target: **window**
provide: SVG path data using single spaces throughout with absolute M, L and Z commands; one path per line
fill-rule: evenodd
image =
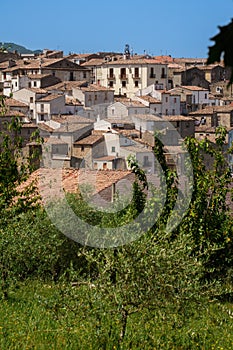
M 114 77 L 114 72 L 113 68 L 110 68 L 109 71 L 109 77 L 112 78 Z
M 124 87 L 125 89 L 126 85 L 126 81 L 122 81 L 122 87 Z
M 88 96 L 88 101 L 91 101 L 92 99 L 90 93 Z
M 109 84 L 110 87 L 113 87 L 113 81 L 110 81 Z
M 139 68 L 137 67 L 136 66 L 134 71 L 135 75 L 135 78 L 138 78 L 139 76 Z
M 111 114 L 114 115 L 115 113 L 115 109 L 112 109 Z
M 135 87 L 138 87 L 139 86 L 139 82 L 137 81 L 135 81 Z
M 147 166 L 146 167 L 150 166 L 149 157 L 148 156 L 144 156 L 143 159 L 143 166 Z
M 168 97 L 166 97 L 165 100 L 166 104 L 168 101 Z
M 178 102 L 177 101 L 177 98 L 174 98 L 174 103 Z
M 121 72 L 120 77 L 122 79 L 126 79 L 126 68 L 121 68 Z
M 38 86 L 37 85 L 36 81 L 34 81 L 34 87 Z
M 31 82 L 29 82 L 28 85 L 29 88 L 31 88 Z
M 45 120 L 44 115 L 45 114 L 41 114 L 40 119 L 42 121 L 44 121 Z
M 207 93 L 205 93 L 205 99 L 207 99 Z
M 162 68 L 161 77 L 162 78 L 166 78 L 165 69 L 166 68 Z
M 87 75 L 86 76 L 86 72 L 83 72 L 83 78 L 86 79 Z
M 150 69 L 150 78 L 155 78 L 156 76 L 155 72 L 154 74 L 154 69 L 152 66 Z
M 30 103 L 33 103 L 33 97 L 30 97 Z
M 96 93 L 94 97 L 95 101 L 97 100 L 97 95 Z
M 15 82 L 15 87 L 17 87 L 17 82 Z
M 70 76 L 69 80 L 72 81 L 74 80 L 74 73 L 72 72 L 70 72 Z
M 178 120 L 176 124 L 177 126 L 178 128 L 180 126 L 180 122 Z
M 82 144 L 81 149 L 81 151 L 84 151 L 84 146 Z
M 41 109 L 40 107 L 41 112 L 44 112 L 44 104 L 41 104 Z
M 108 98 L 107 93 L 106 91 L 105 94 L 104 100 L 107 101 Z
M 165 112 L 166 115 L 168 115 L 168 109 L 166 109 Z
M 112 146 L 112 151 L 110 152 L 114 153 L 115 151 L 115 146 Z

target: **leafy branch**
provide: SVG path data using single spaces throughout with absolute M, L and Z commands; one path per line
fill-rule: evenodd
M 210 40 L 215 41 L 215 44 L 209 48 L 207 63 L 208 64 L 212 64 L 216 62 L 220 62 L 223 57 L 224 64 L 226 67 L 230 67 L 231 69 L 231 75 L 229 84 L 233 83 L 233 45 L 232 47 L 233 39 L 233 18 L 230 23 L 228 25 L 222 26 L 218 26 L 218 27 L 220 31 L 217 35 L 211 38 Z

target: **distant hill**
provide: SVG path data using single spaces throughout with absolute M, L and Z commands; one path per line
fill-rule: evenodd
M 37 50 L 32 50 L 28 49 L 25 47 L 14 43 L 6 42 L 0 42 L 0 47 L 4 47 L 8 50 L 6 51 L 12 52 L 16 51 L 21 54 L 37 54 L 42 52 L 43 51 L 39 49 Z

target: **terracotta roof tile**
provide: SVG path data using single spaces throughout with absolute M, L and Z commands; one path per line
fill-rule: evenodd
M 86 87 L 81 87 L 81 90 L 84 91 L 113 91 L 115 90 L 111 89 L 101 86 L 92 84 Z
M 147 95 L 143 96 L 138 96 L 139 98 L 144 100 L 150 103 L 157 104 L 161 104 L 162 102 L 155 98 L 151 96 Z
M 42 195 L 44 202 L 49 201 L 54 198 L 55 199 L 62 197 L 63 190 L 70 193 L 78 193 L 80 185 L 84 184 L 88 184 L 92 185 L 94 189 L 94 193 L 97 193 L 105 189 L 132 174 L 130 171 L 116 170 L 98 170 L 100 171 L 93 170 L 65 168 L 61 169 L 44 168 L 40 168 L 31 174 L 31 175 L 27 181 L 18 188 L 23 190 L 28 184 L 34 182 L 40 195 Z M 60 179 L 62 182 L 59 187 Z M 52 183 L 55 186 L 51 186 Z
M 87 81 L 65 81 L 58 83 L 54 85 L 48 87 L 45 89 L 49 91 L 52 90 L 59 90 L 63 91 L 72 90 L 73 88 L 80 87 L 87 85 Z
M 5 101 L 5 105 L 9 107 L 29 107 L 24 103 L 22 102 L 12 98 L 7 98 Z
M 88 136 L 80 140 L 75 142 L 74 144 L 77 145 L 93 145 L 104 140 L 104 139 L 103 135 L 92 135 Z
M 202 87 L 196 86 L 183 86 L 182 84 L 181 88 L 193 91 L 210 91 L 207 89 Z
M 55 94 L 50 94 L 48 95 L 43 97 L 39 99 L 37 99 L 37 102 L 49 102 L 56 99 L 61 97 L 61 95 Z

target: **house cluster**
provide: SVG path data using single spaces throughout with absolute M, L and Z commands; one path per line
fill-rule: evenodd
M 95 170 L 117 170 L 128 171 L 127 157 L 132 154 L 148 173 L 157 173 L 157 168 L 153 153 L 155 131 L 159 133 L 164 146 L 169 165 L 182 173 L 184 165 L 181 142 L 186 136 L 207 137 L 214 143 L 215 128 L 220 125 L 227 127 L 228 141 L 225 147 L 230 147 L 233 137 L 233 102 L 232 87 L 227 87 L 231 72 L 222 64 L 206 65 L 206 59 L 175 58 L 168 56 L 155 56 L 132 54 L 127 44 L 123 53 L 103 52 L 88 54 L 70 54 L 65 56 L 62 51 L 45 50 L 40 55 L 22 55 L 0 52 L 0 83 L 1 93 L 5 99 L 5 107 L 1 114 L 1 118 L 9 118 L 13 115 L 18 115 L 23 122 L 22 135 L 26 149 L 34 146 L 29 137 L 36 129 L 44 139 L 41 167 L 50 168 L 60 167 Z

